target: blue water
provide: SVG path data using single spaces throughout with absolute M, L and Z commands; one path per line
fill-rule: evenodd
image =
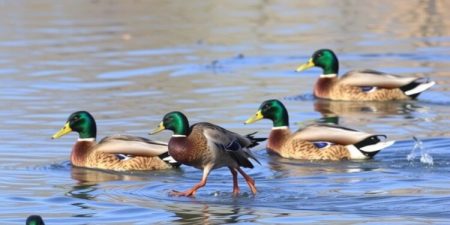
M 236 1 L 218 2 L 192 1 L 54 1 L 0 1 L 0 102 L 2 106 L 0 110 L 0 224 L 23 224 L 29 214 L 41 214 L 48 224 L 245 224 L 450 224 L 450 152 L 449 106 L 450 102 L 450 28 L 447 1 L 301 1 Z M 284 159 L 267 155 L 263 144 L 253 149 L 261 164 L 246 172 L 255 179 L 259 193 L 254 197 L 240 178 L 242 195 L 232 198 L 232 183 L 228 168 L 212 171 L 206 186 L 200 190 L 195 198 L 169 197 L 168 191 L 188 189 L 201 179 L 201 171 L 185 166 L 175 170 L 126 173 L 73 168 L 68 161 L 75 133 L 56 140 L 49 139 L 64 123 L 70 113 L 80 110 L 89 110 L 96 117 L 99 137 L 118 133 L 145 136 L 168 111 L 180 110 L 186 113 L 192 122 L 209 121 L 242 134 L 258 131 L 259 136 L 268 136 L 271 125 L 268 120 L 244 126 L 243 122 L 257 109 L 261 102 L 271 98 L 280 98 L 290 111 L 291 130 L 330 116 L 337 119 L 341 125 L 374 133 L 381 133 L 399 141 L 369 161 L 313 162 Z M 319 48 L 333 48 L 339 56 L 341 71 L 369 68 L 402 75 L 418 75 L 431 77 L 438 84 L 415 101 L 378 103 L 374 102 L 335 102 L 314 100 L 311 88 L 320 72 L 317 68 L 295 74 L 295 67 L 304 62 Z M 152 138 L 168 141 L 170 132 L 164 132 Z

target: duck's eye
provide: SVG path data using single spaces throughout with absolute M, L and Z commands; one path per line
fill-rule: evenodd
M 322 55 L 322 53 L 318 53 L 317 56 L 317 57 L 321 57 Z
M 74 121 L 76 121 L 80 119 L 80 117 L 79 116 L 75 116 L 71 119 Z

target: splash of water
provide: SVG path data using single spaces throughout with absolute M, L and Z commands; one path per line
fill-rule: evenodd
M 420 150 L 420 162 L 427 165 L 432 166 L 434 163 L 434 161 L 432 157 L 428 152 L 423 146 L 423 142 L 414 136 L 413 137 L 413 138 L 415 142 L 414 146 L 411 152 L 407 156 L 407 160 L 409 161 L 413 161 L 418 155 L 417 156 L 417 151 Z

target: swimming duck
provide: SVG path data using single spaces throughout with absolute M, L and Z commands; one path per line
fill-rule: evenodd
M 333 51 L 329 49 L 320 49 L 314 53 L 308 62 L 298 67 L 296 71 L 298 72 L 306 70 L 312 67 L 320 67 L 323 71 L 315 85 L 314 90 L 314 95 L 319 98 L 338 100 L 380 101 L 397 100 L 402 100 L 415 99 L 419 94 L 433 86 L 435 82 L 425 78 L 409 76 L 402 76 L 394 75 L 372 70 L 349 71 L 338 79 L 339 63 L 337 57 Z
M 239 194 L 240 190 L 238 186 L 237 177 L 238 171 L 244 178 L 253 194 L 257 193 L 254 180 L 239 167 L 250 168 L 254 167 L 249 159 L 259 162 L 249 149 L 265 139 L 255 138 L 251 134 L 244 136 L 235 133 L 213 124 L 205 122 L 197 123 L 189 127 L 189 123 L 187 117 L 181 112 L 175 111 L 165 115 L 161 123 L 150 134 L 155 134 L 165 130 L 172 130 L 173 134 L 169 142 L 169 154 L 178 162 L 194 167 L 203 171 L 203 175 L 201 181 L 192 188 L 183 192 L 174 191 L 169 194 L 176 196 L 194 196 L 197 190 L 206 184 L 209 173 L 213 170 L 222 167 L 228 167 L 233 177 L 233 195 Z
M 73 166 L 121 171 L 140 170 L 147 170 L 166 169 L 180 165 L 168 155 L 167 143 L 152 141 L 148 139 L 140 137 L 125 135 L 116 135 L 108 136 L 96 143 L 96 124 L 94 118 L 89 112 L 83 111 L 79 111 L 71 114 L 63 128 L 53 135 L 51 139 L 55 139 L 74 131 L 78 133 L 79 137 L 72 150 L 71 157 L 71 162 Z
M 26 223 L 26 225 L 45 225 L 45 224 L 41 216 L 37 215 L 31 215 L 27 218 Z
M 307 160 L 342 160 L 365 159 L 370 159 L 382 149 L 392 145 L 395 141 L 385 141 L 386 135 L 376 135 L 358 131 L 340 126 L 323 124 L 311 125 L 292 133 L 289 128 L 289 120 L 288 113 L 284 105 L 278 100 L 268 100 L 263 102 L 256 113 L 245 122 L 245 124 L 250 124 L 262 119 L 268 119 L 273 121 L 273 128 L 268 138 L 267 151 L 272 154 L 287 158 Z

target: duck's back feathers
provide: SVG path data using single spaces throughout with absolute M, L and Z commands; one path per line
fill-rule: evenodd
M 208 144 L 211 149 L 224 153 L 233 159 L 240 166 L 249 168 L 253 168 L 253 164 L 247 159 L 250 158 L 260 163 L 253 154 L 248 148 L 255 145 L 255 141 L 252 136 L 248 137 L 243 136 L 220 127 L 210 123 L 203 122 L 192 125 L 192 127 L 196 128 L 201 130 L 206 139 Z
M 311 125 L 299 130 L 294 134 L 296 138 L 303 140 L 312 142 L 321 141 L 329 142 L 344 145 L 353 144 L 368 138 L 371 134 L 359 131 L 344 127 L 336 125 L 320 124 L 315 125 Z
M 158 156 L 168 152 L 167 143 L 153 141 L 145 138 L 133 136 L 125 135 L 112 135 L 104 138 L 96 145 L 95 150 L 96 151 L 112 154 L 120 154 L 140 156 Z
M 385 73 L 373 70 L 360 70 L 356 71 L 351 71 L 343 75 L 340 79 L 340 84 L 348 85 L 353 86 L 358 86 L 362 87 L 367 86 L 371 86 L 385 88 L 399 88 L 409 84 L 420 78 L 407 76 L 401 76 L 390 74 Z
M 428 78 L 415 77 L 409 76 L 400 76 L 381 72 L 372 70 L 361 70 L 359 71 L 351 71 L 342 76 L 339 80 L 339 84 L 344 85 L 363 87 L 371 87 L 391 89 L 398 88 L 407 96 L 413 99 L 417 97 L 421 93 L 436 84 Z
M 178 167 L 180 164 L 171 157 L 168 153 L 168 147 L 166 143 L 154 141 L 141 137 L 125 135 L 112 135 L 104 138 L 87 152 L 88 156 L 79 155 L 82 153 L 77 153 L 72 156 L 72 163 L 77 166 L 105 169 L 109 169 L 121 171 L 126 170 L 145 170 L 164 169 L 172 167 Z
M 226 144 L 226 145 L 232 142 L 237 140 L 239 144 L 243 147 L 251 147 L 255 146 L 257 142 L 262 141 L 263 137 L 262 139 L 252 137 L 254 133 L 253 133 L 246 136 L 243 136 L 239 134 L 232 132 L 221 127 L 210 123 L 204 122 L 200 123 L 197 123 L 191 126 L 202 130 L 207 133 L 210 139 L 213 140 L 218 143 Z

